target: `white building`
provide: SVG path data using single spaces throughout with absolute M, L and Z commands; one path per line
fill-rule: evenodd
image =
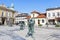
M 22 14 L 18 14 L 15 18 L 15 23 L 19 23 L 18 24 L 22 21 L 26 24 L 24 25 L 27 25 L 27 18 L 28 14 L 26 13 L 20 13 Z
M 50 25 L 51 24 L 59 23 L 60 21 L 60 7 L 56 8 L 48 8 L 46 11 L 47 15 L 46 19 L 47 17 L 47 21 Z
M 35 21 L 35 26 L 38 26 L 39 24 L 44 25 L 46 24 L 46 14 L 43 14 L 36 11 L 32 11 L 34 12 L 31 12 L 31 19 L 32 17 Z
M 27 13 L 23 14 L 25 13 L 19 14 L 15 17 L 15 23 L 19 23 L 20 21 L 24 21 L 26 26 L 27 24 L 28 26 L 28 20 L 31 18 L 33 18 L 35 22 L 35 26 L 37 26 L 41 24 L 41 25 L 45 25 L 46 23 L 46 13 L 44 14 L 40 13 L 36 11 L 32 11 L 34 12 L 31 12 L 31 15 L 25 14 Z

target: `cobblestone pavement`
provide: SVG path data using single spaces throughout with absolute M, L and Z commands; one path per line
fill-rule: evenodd
M 34 32 L 35 30 L 34 35 L 34 39 L 31 37 L 25 37 L 28 31 L 28 28 L 26 28 L 22 31 L 23 30 L 17 31 L 13 31 L 16 33 L 27 40 L 35 40 L 33 39 L 38 40 L 60 40 L 60 30 L 56 29 L 53 29 L 49 28 L 51 29 L 47 28 L 41 28 L 35 27 L 35 28 Z
M 0 40 L 22 40 L 20 39 L 25 40 L 25 39 L 28 40 L 60 40 L 60 30 L 54 29 L 49 28 L 51 29 L 48 28 L 41 28 L 35 27 L 34 30 L 35 31 L 34 34 L 34 38 L 30 37 L 26 37 L 28 31 L 28 27 L 24 27 L 26 28 L 24 30 L 20 30 L 20 27 L 18 26 L 9 27 L 7 26 L 0 26 Z
M 17 31 L 18 28 L 19 30 L 19 27 L 12 27 L 4 26 L 0 26 L 0 40 L 26 40 L 24 38 L 14 33 L 13 31 Z

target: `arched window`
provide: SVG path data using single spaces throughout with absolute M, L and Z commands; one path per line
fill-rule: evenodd
M 40 20 L 38 20 L 38 24 L 40 24 Z
M 42 18 L 42 23 L 44 23 L 44 20 Z

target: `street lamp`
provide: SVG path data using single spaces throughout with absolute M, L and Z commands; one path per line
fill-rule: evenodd
M 48 23 L 46 23 L 46 24 L 48 28 Z

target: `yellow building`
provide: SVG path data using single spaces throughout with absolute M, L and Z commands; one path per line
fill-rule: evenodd
M 2 5 L 0 5 L 0 24 L 7 25 L 9 22 L 14 23 L 14 15 L 16 11 L 11 8 L 7 8 L 4 4 Z

